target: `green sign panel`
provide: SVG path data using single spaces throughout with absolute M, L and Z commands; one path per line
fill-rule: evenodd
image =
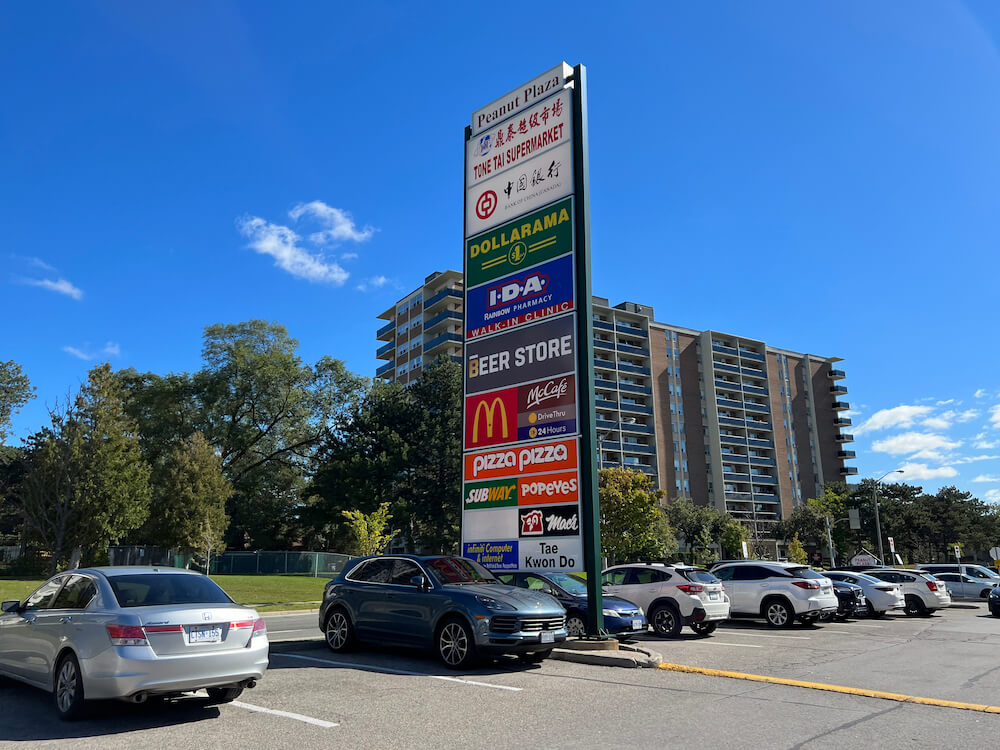
M 468 510 L 482 508 L 489 508 L 518 506 L 518 480 L 516 476 L 510 478 L 486 482 L 470 483 L 464 483 L 464 508 Z
M 573 250 L 573 211 L 572 198 L 568 198 L 472 238 L 466 241 L 466 286 L 471 288 L 565 254 Z

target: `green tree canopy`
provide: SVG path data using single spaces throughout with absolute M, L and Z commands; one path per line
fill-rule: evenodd
M 21 366 L 12 360 L 0 362 L 0 445 L 2 445 L 8 435 L 12 417 L 18 410 L 34 397 L 35 388 L 31 385 L 29 379 L 24 374 Z
M 643 473 L 625 468 L 611 468 L 598 471 L 601 540 L 603 553 L 614 561 L 635 560 L 661 560 L 676 552 L 676 542 L 666 516 L 659 502 L 665 493 L 654 488 L 652 479 Z

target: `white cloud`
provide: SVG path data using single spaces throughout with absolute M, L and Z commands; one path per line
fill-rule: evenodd
M 924 480 L 946 478 L 957 476 L 958 472 L 953 468 L 949 466 L 944 466 L 937 468 L 930 468 L 926 464 L 918 463 L 906 463 L 901 468 L 903 471 L 902 477 L 903 481 Z
M 305 279 L 312 282 L 331 283 L 339 286 L 345 282 L 350 275 L 336 262 L 327 262 L 319 255 L 312 254 L 307 250 L 299 246 L 301 237 L 291 229 L 285 226 L 273 224 L 259 217 L 244 217 L 238 221 L 239 230 L 250 240 L 249 247 L 258 253 L 272 256 L 275 260 L 275 265 L 296 277 Z
M 951 427 L 953 423 L 964 423 L 970 421 L 979 415 L 978 410 L 973 409 L 969 409 L 961 412 L 950 410 L 946 411 L 938 415 L 931 416 L 923 420 L 921 424 L 932 429 L 945 430 Z
M 362 282 L 357 286 L 358 290 L 363 292 L 372 289 L 380 288 L 389 283 L 389 279 L 383 275 L 379 275 Z
M 92 351 L 87 348 L 83 349 L 71 346 L 64 346 L 61 350 L 75 357 L 85 361 L 91 361 L 105 357 L 111 357 L 120 355 L 120 347 L 117 343 L 108 341 L 100 350 Z
M 953 465 L 958 465 L 978 462 L 980 461 L 1000 459 L 1000 455 L 980 455 L 976 456 L 971 456 L 950 460 L 949 463 Z
M 975 398 L 980 399 L 986 397 L 987 393 L 985 389 L 980 388 L 976 390 L 973 394 Z
M 355 260 L 359 257 L 358 253 L 350 252 L 342 253 L 340 257 L 341 260 L 346 262 L 347 261 Z
M 948 405 L 954 403 L 955 399 L 948 399 L 946 400 L 938 400 L 935 405 L 939 406 Z
M 992 406 L 989 412 L 989 418 L 994 428 L 1000 428 L 1000 405 Z
M 1000 503 L 1000 489 L 993 489 L 988 491 L 983 495 L 983 499 L 987 502 Z
M 853 430 L 854 434 L 858 434 L 868 431 L 878 430 L 896 427 L 911 427 L 915 421 L 928 415 L 933 411 L 933 407 L 926 406 L 901 405 L 893 408 L 879 410 L 863 424 Z
M 976 449 L 985 450 L 1000 448 L 1000 440 L 990 441 L 985 439 L 985 433 L 978 434 L 975 439 L 974 446 Z
M 61 278 L 57 280 L 43 279 L 25 279 L 24 283 L 31 286 L 35 286 L 68 296 L 76 300 L 82 299 L 83 295 L 83 291 L 67 280 Z
M 909 455 L 913 458 L 940 460 L 944 459 L 947 453 L 961 446 L 961 441 L 953 441 L 943 436 L 927 433 L 907 432 L 872 443 L 872 450 L 897 455 Z
M 375 231 L 373 227 L 367 225 L 360 230 L 356 227 L 350 214 L 346 211 L 330 206 L 319 200 L 309 202 L 295 206 L 289 213 L 291 218 L 297 222 L 302 216 L 309 216 L 316 219 L 323 229 L 310 235 L 310 240 L 319 245 L 342 241 L 363 242 L 371 238 Z
M 1000 475 L 979 475 L 974 478 L 971 481 L 975 483 L 1000 483 Z

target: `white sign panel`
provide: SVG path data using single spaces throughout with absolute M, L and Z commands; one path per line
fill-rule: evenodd
M 466 511 L 463 515 L 463 541 L 481 541 L 510 538 L 512 534 L 516 535 L 517 521 L 517 507 L 507 507 L 505 508 L 479 509 L 472 511 Z
M 566 142 L 525 161 L 518 166 L 483 181 L 466 191 L 466 237 L 473 236 L 542 206 L 571 194 L 573 190 L 572 143 Z
M 584 570 L 584 563 L 582 542 L 579 536 L 563 538 L 555 537 L 535 540 L 523 538 L 519 540 L 519 562 L 521 569 L 542 570 L 554 570 L 570 572 Z
M 562 88 L 572 73 L 572 68 L 564 62 L 559 65 L 473 113 L 472 120 L 472 133 L 475 135 L 485 130 Z
M 851 558 L 850 563 L 853 566 L 874 566 L 878 564 L 878 562 L 874 555 L 868 554 L 858 554 Z
M 470 139 L 467 146 L 466 173 L 466 187 L 470 187 L 490 177 L 520 164 L 529 157 L 570 140 L 572 127 L 570 91 L 565 90 L 556 95 L 512 118 L 508 119 Z

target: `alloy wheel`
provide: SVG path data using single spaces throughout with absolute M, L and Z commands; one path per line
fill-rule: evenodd
M 449 622 L 443 628 L 439 637 L 439 649 L 441 657 L 445 663 L 451 666 L 460 665 L 465 660 L 469 650 L 468 637 L 463 627 L 458 622 Z
M 787 607 L 783 604 L 779 602 L 773 602 L 767 606 L 766 616 L 769 623 L 776 626 L 783 626 L 788 623 L 789 615 Z
M 328 645 L 335 651 L 342 650 L 347 643 L 349 636 L 349 625 L 346 616 L 341 612 L 337 611 L 332 614 L 327 623 L 326 637 Z
M 78 676 L 75 663 L 72 659 L 66 658 L 63 663 L 58 674 L 56 686 L 56 699 L 59 710 L 63 713 L 69 713 L 73 706 L 76 696 L 78 685 Z

